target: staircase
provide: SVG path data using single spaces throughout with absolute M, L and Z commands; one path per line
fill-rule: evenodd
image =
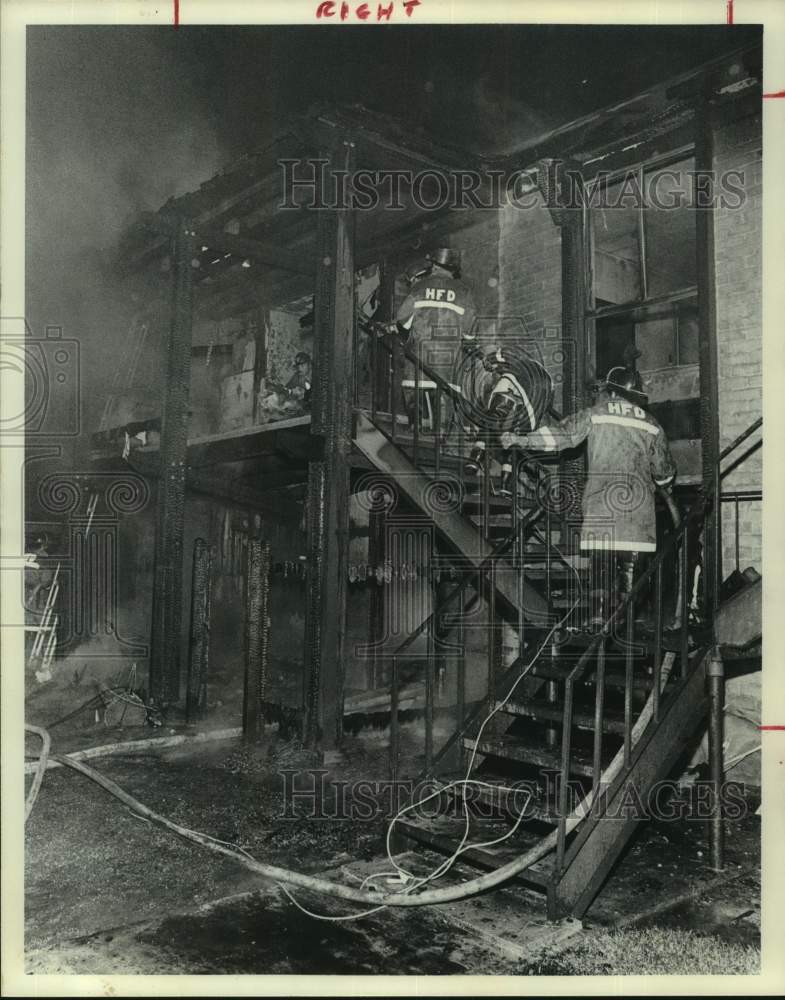
M 416 629 L 431 636 L 425 666 L 425 748 L 423 777 L 444 784 L 470 775 L 483 784 L 445 790 L 438 816 L 402 818 L 395 823 L 393 843 L 401 851 L 419 843 L 452 856 L 459 847 L 462 860 L 485 870 L 502 867 L 539 844 L 552 849 L 518 876 L 519 881 L 546 893 L 549 917 L 582 916 L 643 816 L 629 807 L 630 797 L 644 804 L 655 783 L 669 775 L 707 711 L 706 672 L 711 641 L 692 632 L 686 613 L 676 631 L 666 629 L 663 597 L 679 588 L 663 569 L 678 554 L 681 593 L 686 595 L 690 540 L 698 537 L 711 499 L 704 497 L 673 532 L 626 599 L 594 635 L 578 627 L 583 610 L 577 585 L 583 571 L 559 546 L 563 534 L 551 515 L 536 502 L 517 496 L 517 476 L 510 499 L 494 495 L 489 458 L 475 490 L 468 489 L 462 471 L 466 449 L 462 440 L 447 447 L 441 436 L 403 423 L 394 411 L 381 414 L 372 407 L 356 411 L 355 452 L 431 518 L 441 540 L 459 560 L 462 580 Z M 517 630 L 524 653 L 503 671 L 490 636 L 488 642 L 488 684 L 485 698 L 466 703 L 465 659 L 458 667 L 455 727 L 439 748 L 434 747 L 436 620 L 443 620 L 447 605 L 465 607 L 467 591 L 485 594 L 491 623 L 504 619 Z M 392 658 L 390 680 L 392 778 L 397 775 L 399 682 L 398 661 L 415 637 L 409 635 Z M 655 623 L 645 634 L 636 625 L 636 610 L 652 591 Z M 455 390 L 395 343 L 389 351 L 401 350 L 444 395 L 455 397 Z M 472 834 L 463 847 L 468 815 Z M 441 489 L 442 503 L 434 504 L 435 489 Z M 394 386 L 388 386 L 386 399 L 394 400 Z
M 522 613 L 530 620 L 544 625 L 548 619 L 548 603 L 528 581 L 523 581 L 523 591 L 519 595 L 516 571 L 501 553 L 495 554 L 490 531 L 486 537 L 479 529 L 480 505 L 479 495 L 464 492 L 455 472 L 428 473 L 407 456 L 401 445 L 394 443 L 366 413 L 360 412 L 356 416 L 355 446 L 377 471 L 390 478 L 419 510 L 431 513 L 437 532 L 469 569 L 477 571 L 493 563 L 495 589 L 508 617 L 517 624 Z M 447 500 L 434 500 L 434 492 L 441 487 L 447 494 Z M 502 534 L 505 539 L 510 535 L 508 512 Z M 505 502 L 504 510 L 509 512 L 510 504 Z M 449 464 L 457 466 L 458 458 Z

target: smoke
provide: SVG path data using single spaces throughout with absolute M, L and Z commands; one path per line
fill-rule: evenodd
M 115 248 L 126 225 L 142 211 L 158 209 L 168 198 L 191 191 L 217 171 L 226 157 L 225 149 L 205 111 L 202 97 L 186 72 L 179 73 L 160 33 L 130 28 L 111 29 L 58 27 L 28 29 L 26 245 L 27 319 L 38 337 L 48 324 L 63 327 L 63 336 L 79 340 L 81 351 L 82 453 L 97 423 L 106 388 L 123 353 L 132 306 L 125 299 L 113 268 Z
M 27 317 L 37 336 L 49 325 L 61 326 L 65 337 L 78 339 L 81 349 L 82 438 L 71 460 L 81 464 L 92 431 L 97 429 L 108 386 L 122 361 L 134 308 L 112 268 L 119 239 L 127 225 L 145 211 L 156 210 L 170 198 L 195 190 L 234 157 L 264 144 L 296 114 L 305 111 L 316 99 L 356 100 L 409 121 L 413 128 L 448 137 L 457 123 L 489 149 L 504 135 L 531 126 L 528 110 L 500 97 L 484 77 L 466 94 L 464 60 L 448 52 L 428 61 L 391 88 L 401 56 L 409 48 L 403 36 L 377 32 L 371 44 L 357 45 L 358 37 L 338 29 L 325 49 L 324 33 L 263 29 L 189 29 L 176 32 L 159 28 L 61 26 L 29 28 L 27 51 Z M 345 72 L 324 74 L 324 59 L 341 65 Z M 410 97 L 401 105 L 402 85 Z
M 338 25 L 319 27 L 223 27 L 38 26 L 27 29 L 27 314 L 36 335 L 52 324 L 82 344 L 83 427 L 95 427 L 106 384 L 117 367 L 132 311 L 108 265 L 124 225 L 143 211 L 157 209 L 170 198 L 193 190 L 235 157 L 259 147 L 316 101 L 358 103 L 401 120 L 412 133 L 480 154 L 510 152 L 550 128 L 679 71 L 731 44 L 723 29 L 606 27 L 506 26 L 421 26 L 378 30 Z M 733 26 L 733 45 L 742 45 L 745 28 Z

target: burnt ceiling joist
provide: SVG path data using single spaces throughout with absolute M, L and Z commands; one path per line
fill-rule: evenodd
M 578 160 L 586 160 L 605 152 L 622 142 L 626 145 L 640 144 L 678 128 L 694 117 L 696 108 L 706 103 L 720 103 L 751 95 L 760 97 L 762 80 L 761 47 L 757 43 L 734 50 L 676 77 L 672 77 L 633 97 L 603 108 L 544 133 L 532 137 L 514 152 L 488 161 L 493 167 L 510 170 L 528 166 L 541 159 L 570 156 Z
M 249 262 L 265 265 L 269 268 L 313 276 L 313 263 L 304 258 L 302 254 L 289 252 L 282 247 L 256 239 L 198 226 L 196 228 L 197 239 L 202 247 L 206 247 L 206 252 L 214 251 L 231 254 Z
M 413 133 L 406 123 L 355 105 L 338 109 L 321 106 L 302 116 L 259 152 L 241 158 L 192 193 L 170 201 L 152 216 L 144 217 L 130 234 L 123 253 L 126 266 L 159 266 L 169 252 L 172 219 L 186 217 L 197 232 L 199 249 L 194 276 L 200 314 L 218 319 L 222 310 L 242 308 L 243 303 L 282 306 L 311 292 L 316 276 L 316 213 L 300 206 L 283 209 L 282 159 L 324 158 L 332 152 L 340 169 L 342 146 L 353 147 L 356 165 L 370 170 L 409 169 L 415 171 L 486 170 L 520 171 L 548 158 L 571 158 L 588 177 L 612 160 L 622 162 L 659 148 L 666 139 L 689 134 L 698 104 L 731 102 L 760 93 L 760 46 L 748 46 L 658 85 L 642 93 L 528 140 L 511 155 L 483 158 L 436 144 L 425 134 Z M 358 267 L 419 252 L 476 219 L 476 213 L 443 208 L 426 211 L 409 201 L 401 211 L 388 211 L 382 206 L 356 213 L 356 263 Z

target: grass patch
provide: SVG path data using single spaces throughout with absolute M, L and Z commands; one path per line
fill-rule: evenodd
M 599 931 L 588 934 L 574 948 L 556 955 L 545 954 L 527 967 L 526 972 L 531 975 L 755 975 L 760 974 L 760 951 L 754 947 L 731 943 L 712 936 L 700 936 L 691 931 L 662 928 L 648 928 L 613 931 Z

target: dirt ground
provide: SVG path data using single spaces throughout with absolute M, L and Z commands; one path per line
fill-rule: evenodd
M 385 910 L 354 922 L 317 921 L 300 911 L 274 886 L 241 867 L 138 818 L 96 784 L 66 768 L 49 770 L 26 830 L 26 970 L 31 973 L 236 973 L 537 974 L 545 967 L 501 952 L 451 920 L 445 908 Z M 323 818 L 302 816 L 307 799 L 288 809 L 284 794 L 286 772 L 316 766 L 293 745 L 274 741 L 251 749 L 232 739 L 135 755 L 98 758 L 89 763 L 145 804 L 177 822 L 243 848 L 260 861 L 345 879 L 347 866 L 384 857 L 385 810 L 360 820 L 328 786 L 321 805 Z M 759 822 L 752 799 L 746 815 L 728 826 L 726 872 L 720 879 L 709 869 L 706 823 L 692 820 L 644 825 L 583 921 L 589 935 L 640 923 L 641 914 L 665 906 L 642 924 L 668 929 L 683 928 L 748 949 L 759 947 Z M 387 777 L 387 740 L 384 730 L 369 730 L 348 738 L 346 754 L 324 781 Z M 355 909 L 332 898 L 297 893 L 303 906 L 333 918 Z M 421 722 L 402 726 L 404 757 L 413 763 L 422 745 Z M 522 898 L 522 921 L 528 905 L 543 907 L 527 893 Z M 553 958 L 553 971 L 570 971 Z M 297 778 L 301 790 L 312 779 Z M 682 899 L 678 910 L 664 905 Z

